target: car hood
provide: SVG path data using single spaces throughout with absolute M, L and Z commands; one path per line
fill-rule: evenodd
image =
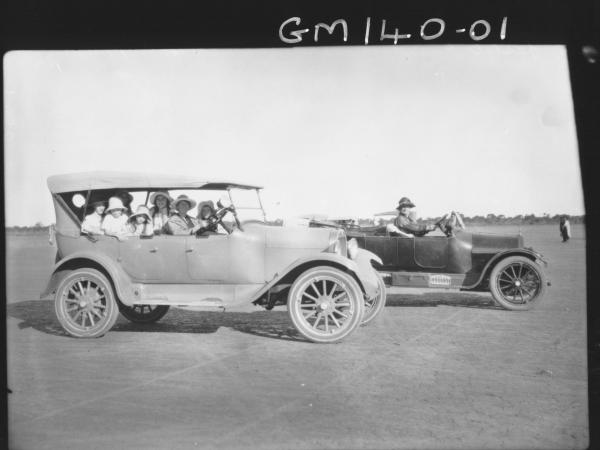
M 334 229 L 322 228 L 290 227 L 282 226 L 284 227 L 265 227 L 266 248 L 287 248 L 325 250 L 340 236 L 344 235 L 343 231 Z
M 506 249 L 521 248 L 524 246 L 523 237 L 520 235 L 501 235 L 481 233 L 471 233 L 473 250 L 490 249 L 499 249 L 497 250 Z

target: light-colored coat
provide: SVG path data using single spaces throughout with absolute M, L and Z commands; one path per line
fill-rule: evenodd
M 168 234 L 177 235 L 183 235 L 190 234 L 192 228 L 200 224 L 197 219 L 187 215 L 183 218 L 179 213 L 175 213 L 170 216 L 165 228 Z

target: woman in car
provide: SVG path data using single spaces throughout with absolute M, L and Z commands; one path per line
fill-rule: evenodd
M 130 230 L 130 234 L 134 236 L 145 236 L 143 237 L 153 236 L 154 232 L 153 228 L 152 219 L 150 215 L 147 207 L 143 205 L 139 205 L 136 210 L 135 214 L 128 218 L 128 225 Z
M 201 226 L 196 218 L 192 217 L 187 214 L 189 210 L 190 210 L 196 206 L 196 201 L 190 198 L 186 195 L 182 194 L 175 199 L 173 203 L 175 210 L 169 218 L 166 224 L 166 233 L 174 235 L 182 235 L 193 234 L 201 228 Z
M 217 233 L 219 224 L 210 219 L 211 217 L 215 215 L 216 210 L 213 202 L 209 200 L 208 201 L 200 202 L 198 206 L 198 216 L 197 216 L 199 223 L 201 226 L 199 233 Z M 228 226 L 221 221 L 221 225 L 229 234 L 231 231 Z
M 90 205 L 94 210 L 91 214 L 87 215 L 83 221 L 81 229 L 82 233 L 93 234 L 104 234 L 101 228 L 104 212 L 106 208 L 106 201 L 97 201 L 90 204 Z
M 110 197 L 108 207 L 106 210 L 106 215 L 102 222 L 101 228 L 104 234 L 114 236 L 123 241 L 129 233 L 128 222 L 128 217 L 125 213 L 126 209 L 119 197 Z
M 154 232 L 156 234 L 160 234 L 165 231 L 165 227 L 172 212 L 171 205 L 173 200 L 167 191 L 156 191 L 150 197 L 150 202 L 153 206 L 151 207 L 149 212 L 152 220 Z

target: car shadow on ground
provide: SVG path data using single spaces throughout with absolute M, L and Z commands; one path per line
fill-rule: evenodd
M 277 339 L 299 341 L 306 342 L 296 331 L 286 311 L 227 312 L 193 311 L 170 308 L 169 312 L 158 322 L 147 324 L 139 324 L 130 322 L 121 315 L 110 332 L 154 332 L 177 333 L 214 333 L 221 327 L 230 328 L 244 333 Z M 18 325 L 20 329 L 32 328 L 45 333 L 60 336 L 69 336 L 63 329 L 55 316 L 54 302 L 45 300 L 30 300 L 7 305 L 7 315 L 21 321 Z
M 268 338 L 306 342 L 294 327 L 286 311 L 227 312 L 193 311 L 172 308 L 158 323 L 140 324 L 130 322 L 121 315 L 111 331 L 134 332 L 197 333 L 214 333 L 221 327 L 229 328 L 245 333 Z M 489 294 L 439 292 L 423 294 L 388 294 L 385 307 L 435 307 L 439 305 L 485 309 L 503 309 L 496 305 Z M 46 300 L 32 300 L 7 304 L 7 315 L 21 321 L 18 325 L 20 329 L 32 328 L 45 333 L 60 336 L 68 336 L 56 318 L 54 308 L 54 302 Z
M 409 306 L 434 307 L 442 305 L 447 306 L 463 307 L 483 309 L 503 309 L 495 303 L 490 294 L 484 293 L 445 292 L 433 292 L 422 294 L 392 294 L 388 293 L 386 300 L 386 307 L 407 307 Z

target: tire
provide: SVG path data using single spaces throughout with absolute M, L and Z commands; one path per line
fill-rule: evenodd
M 363 326 L 366 325 L 378 316 L 383 310 L 385 306 L 386 300 L 386 286 L 382 276 L 377 272 L 379 292 L 378 295 L 371 299 L 365 299 L 365 311 L 361 325 Z
M 544 295 L 546 289 L 547 281 L 544 273 L 539 265 L 528 258 L 521 256 L 512 256 L 501 260 L 496 265 L 491 272 L 489 282 L 490 290 L 495 301 L 501 306 L 509 310 L 528 310 L 534 307 Z
M 107 277 L 97 270 L 89 268 L 76 269 L 64 278 L 57 288 L 55 299 L 55 311 L 58 319 L 65 331 L 74 337 L 87 338 L 93 338 L 102 336 L 111 329 L 118 317 L 119 310 L 111 284 Z
M 119 302 L 119 309 L 122 315 L 130 321 L 135 323 L 146 324 L 153 323 L 161 319 L 169 311 L 170 305 L 140 305 L 128 306 Z
M 308 340 L 318 343 L 332 343 L 340 341 L 352 333 L 361 323 L 364 313 L 364 300 L 362 291 L 357 282 L 349 275 L 335 268 L 326 266 L 319 266 L 307 270 L 298 277 L 290 288 L 287 305 L 289 315 L 297 331 Z

